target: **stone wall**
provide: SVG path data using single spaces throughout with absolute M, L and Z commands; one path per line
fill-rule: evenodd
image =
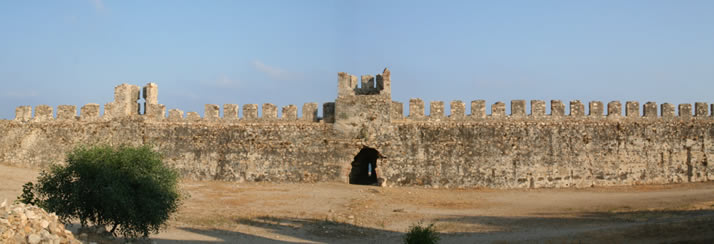
M 156 83 L 145 87 L 145 114 L 133 113 L 138 106 L 138 86 L 122 85 L 117 87 L 114 102 L 108 103 L 109 112 L 100 116 L 98 104 L 88 104 L 76 115 L 74 106 L 58 106 L 58 118 L 52 118 L 52 106 L 37 106 L 34 117 L 30 106 L 18 107 L 16 120 L 0 120 L 0 163 L 29 167 L 43 168 L 52 163 L 62 163 L 66 152 L 77 145 L 110 144 L 150 145 L 162 153 L 166 163 L 178 168 L 185 177 L 202 180 L 291 182 L 348 182 L 353 159 L 364 147 L 378 150 L 377 172 L 381 185 L 422 185 L 436 187 L 483 187 L 506 188 L 577 187 L 672 183 L 706 181 L 714 178 L 714 166 L 709 162 L 714 155 L 714 121 L 709 104 L 704 103 L 673 105 L 627 101 L 623 107 L 619 101 L 607 102 L 607 108 L 599 101 L 588 102 L 588 114 L 582 101 L 572 101 L 566 114 L 566 104 L 556 99 L 550 102 L 551 113 L 546 113 L 546 101 L 532 100 L 529 111 L 526 100 L 510 101 L 511 114 L 505 114 L 507 103 L 495 102 L 487 115 L 485 100 L 471 101 L 471 113 L 467 114 L 463 101 L 429 102 L 431 114 L 424 114 L 424 101 L 415 98 L 409 101 L 409 116 L 403 114 L 403 103 L 391 101 L 390 71 L 386 70 L 375 79 L 370 76 L 362 76 L 363 87 L 357 87 L 357 78 L 343 73 L 339 75 L 338 96 L 335 102 L 323 104 L 326 112 L 320 116 L 316 113 L 319 103 L 306 103 L 299 114 L 295 105 L 282 106 L 282 116 L 277 115 L 278 106 L 271 104 L 243 104 L 241 117 L 238 104 L 223 104 L 224 116 L 219 118 L 220 105 L 206 105 L 203 117 L 196 113 L 172 109 L 166 118 L 165 106 L 158 104 Z

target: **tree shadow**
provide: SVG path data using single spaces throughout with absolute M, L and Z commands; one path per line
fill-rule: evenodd
M 538 214 L 534 217 L 476 216 L 449 216 L 432 220 L 424 223 L 435 223 L 444 243 L 577 243 L 624 243 L 628 242 L 661 243 L 714 243 L 714 210 L 667 210 L 658 211 L 586 212 L 570 216 L 554 215 L 546 213 Z M 402 241 L 403 232 L 361 226 L 349 223 L 315 219 L 290 218 L 264 216 L 260 217 L 235 219 L 236 224 L 266 230 L 267 236 L 276 235 L 274 239 L 269 237 L 241 232 L 217 229 L 177 228 L 181 230 L 212 238 L 211 241 L 152 238 L 157 243 L 303 243 L 307 242 L 330 243 L 398 243 Z M 284 241 L 279 239 L 287 239 L 292 241 Z

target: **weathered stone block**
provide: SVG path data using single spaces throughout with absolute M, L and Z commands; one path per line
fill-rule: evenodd
M 645 103 L 644 106 L 644 117 L 651 118 L 656 118 L 658 117 L 657 110 L 657 106 L 656 102 L 648 101 L 650 102 Z
M 493 117 L 502 117 L 506 115 L 505 110 L 505 103 L 499 101 L 495 103 L 494 103 L 491 108 L 492 108 L 491 115 Z
M 361 86 L 359 90 L 360 92 L 357 94 L 373 94 L 378 92 L 376 87 L 375 86 L 375 78 L 371 75 L 363 75 L 359 78 L 361 78 Z
M 334 123 L 335 121 L 335 103 L 333 102 L 328 102 L 323 104 L 323 121 L 326 123 Z
M 254 120 L 258 118 L 258 105 L 256 104 L 247 104 L 243 105 L 243 119 L 248 120 Z
M 145 104 L 146 106 L 145 115 L 151 120 L 162 120 L 166 118 L 166 109 L 165 105 L 161 104 Z
M 565 112 L 565 105 L 559 100 L 551 100 L 551 116 L 564 116 Z
M 339 72 L 338 75 L 338 96 L 350 96 L 355 95 L 355 90 L 357 85 L 356 82 L 353 83 L 352 80 L 353 76 L 350 75 L 344 72 Z M 356 80 L 356 77 L 354 77 L 355 81 Z
M 30 106 L 20 106 L 16 108 L 15 113 L 16 111 L 15 119 L 16 121 L 25 122 L 30 121 L 32 118 L 32 107 Z
M 667 103 L 663 103 L 661 106 L 661 116 L 664 118 L 674 118 L 675 116 L 675 107 L 673 104 Z
M 603 116 L 604 106 L 603 108 L 603 103 L 600 101 L 590 101 L 589 104 L 589 116 L 599 117 Z
M 391 97 L 391 73 L 386 67 L 381 74 L 378 74 L 376 78 L 377 82 L 377 90 L 378 88 L 380 94 L 385 95 Z
M 607 109 L 608 113 L 607 116 L 610 117 L 617 117 L 621 116 L 622 110 L 620 101 L 612 101 L 608 103 L 608 107 Z
M 526 115 L 526 101 L 524 100 L 512 100 L 511 103 L 511 116 L 521 117 Z
M 35 117 L 34 115 L 33 121 L 39 121 L 37 122 L 44 121 L 53 120 L 53 108 L 47 105 L 40 105 L 35 108 Z
M 424 116 L 424 102 L 420 99 L 416 98 L 412 98 L 409 102 L 409 118 L 416 119 L 425 117 Z
M 626 104 L 626 117 L 630 117 L 635 118 L 640 117 L 639 102 L 635 101 L 627 101 Z
M 277 106 L 273 104 L 269 103 L 264 103 L 262 107 L 262 119 L 265 120 L 275 120 L 278 118 L 277 115 Z
M 168 120 L 171 121 L 182 121 L 184 118 L 183 119 L 184 113 L 185 112 L 179 109 L 170 109 L 169 111 Z
M 109 114 L 109 118 L 125 117 L 130 116 L 138 115 L 140 111 L 137 101 L 139 99 L 140 91 L 139 87 L 135 85 L 123 84 L 115 87 L 115 99 L 110 106 L 105 106 L 105 115 Z
M 698 117 L 704 117 L 709 116 L 708 105 L 707 103 L 703 102 L 696 102 L 695 105 L 695 116 Z
M 77 116 L 76 115 L 77 111 L 76 110 L 76 106 L 72 105 L 59 105 L 57 111 L 57 120 L 76 120 Z
M 95 103 L 90 103 L 81 107 L 80 112 L 80 120 L 87 121 L 97 120 L 99 118 L 100 112 L 100 105 Z
M 581 117 L 585 115 L 584 104 L 579 100 L 572 100 L 574 101 L 570 101 L 570 116 L 579 117 Z
M 485 100 L 475 100 L 471 102 L 471 112 L 470 116 L 473 118 L 485 118 L 486 116 L 486 107 Z
M 444 117 L 444 102 L 442 101 L 434 101 L 430 102 L 430 111 L 429 116 L 432 118 L 436 118 L 436 119 Z
M 679 117 L 682 118 L 691 118 L 692 116 L 692 105 L 690 104 L 680 104 L 678 105 L 679 111 Z
M 218 105 L 214 104 L 205 104 L 204 107 L 204 119 L 207 120 L 211 121 L 218 120 L 220 117 L 220 113 L 219 115 L 220 109 L 219 111 L 220 107 Z
M 186 120 L 189 121 L 200 121 L 201 119 L 200 114 L 199 116 L 198 112 L 188 112 L 186 115 Z
M 236 104 L 224 104 L 223 107 L 223 119 L 226 120 L 237 120 L 238 118 L 239 110 L 239 106 Z
M 465 115 L 465 103 L 459 100 L 455 100 L 450 102 L 450 117 L 455 119 L 459 118 L 463 118 Z
M 145 100 L 145 104 L 158 104 L 158 85 L 155 83 L 147 83 L 143 88 L 143 97 Z
M 545 101 L 541 100 L 532 100 L 530 101 L 531 107 L 531 116 L 537 117 L 541 117 L 546 115 L 546 105 Z
M 402 120 L 403 118 L 403 103 L 395 101 L 392 101 L 391 106 L 391 110 L 390 112 L 392 121 L 393 120 Z
M 301 120 L 310 122 L 314 122 L 317 121 L 317 108 L 318 104 L 316 103 L 305 103 L 303 106 L 302 112 L 302 116 Z
M 282 119 L 285 120 L 297 120 L 297 108 L 296 106 L 291 104 L 292 105 L 283 106 L 282 109 Z

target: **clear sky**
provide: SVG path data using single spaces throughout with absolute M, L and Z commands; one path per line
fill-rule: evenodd
M 203 104 L 247 103 L 284 105 L 334 101 L 337 89 L 337 71 L 356 75 L 380 73 L 387 66 L 392 72 L 393 100 L 408 103 L 409 98 L 467 102 L 484 98 L 488 104 L 515 99 L 574 100 L 591 101 L 630 100 L 678 103 L 714 102 L 714 1 L 662 1 L 652 0 L 604 1 L 293 1 L 158 1 L 67 0 L 63 1 L 0 1 L 0 118 L 13 119 L 16 106 L 45 104 L 53 106 L 68 104 L 80 106 L 87 103 L 105 104 L 113 99 L 113 86 L 123 83 L 142 85 L 152 81 L 159 85 L 159 102 L 171 108 L 203 113 Z

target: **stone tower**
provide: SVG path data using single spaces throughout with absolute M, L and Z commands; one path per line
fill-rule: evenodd
M 334 129 L 337 134 L 344 137 L 367 140 L 373 140 L 386 132 L 390 124 L 391 96 L 391 88 L 390 71 L 385 68 L 382 74 L 379 74 L 375 77 L 368 75 L 361 76 L 361 84 L 358 88 L 358 82 L 357 77 L 343 72 L 338 73 L 338 95 L 334 105 Z M 326 122 L 330 122 L 327 117 Z

